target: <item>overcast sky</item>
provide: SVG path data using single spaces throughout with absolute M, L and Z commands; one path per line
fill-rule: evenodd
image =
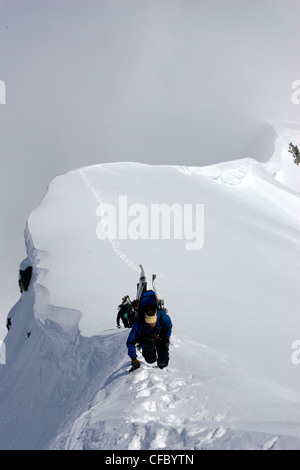
M 0 0 L 0 79 L 6 83 L 6 105 L 0 105 L 0 148 L 1 170 L 0 205 L 1 226 L 0 243 L 0 338 L 4 335 L 2 320 L 18 297 L 17 275 L 19 263 L 25 255 L 23 231 L 29 213 L 37 206 L 53 176 L 84 165 L 112 161 L 136 161 L 157 164 L 201 165 L 248 156 L 249 143 L 258 130 L 255 118 L 300 121 L 300 107 L 291 103 L 291 83 L 299 78 L 300 4 L 298 0 Z

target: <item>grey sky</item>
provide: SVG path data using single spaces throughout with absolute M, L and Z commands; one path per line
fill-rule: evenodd
M 0 321 L 18 297 L 17 278 L 18 265 L 24 255 L 23 230 L 28 214 L 40 201 L 50 180 L 56 175 L 83 165 L 112 161 L 137 161 L 156 164 L 202 165 L 251 155 L 251 143 L 259 128 L 254 118 L 300 121 L 300 108 L 291 103 L 291 83 L 300 77 L 298 54 L 300 39 L 300 0 L 32 0 L 0 0 L 0 80 L 5 81 L 7 90 L 6 105 L 0 105 L 1 210 Z M 0 339 L 3 328 L 0 322 Z

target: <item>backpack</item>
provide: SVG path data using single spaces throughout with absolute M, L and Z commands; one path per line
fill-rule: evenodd
M 142 294 L 139 303 L 138 307 L 138 311 L 141 312 L 143 308 L 149 305 L 156 304 L 158 310 L 163 310 L 167 314 L 167 310 L 164 306 L 164 300 L 162 299 L 158 299 L 156 294 L 154 290 L 144 290 Z

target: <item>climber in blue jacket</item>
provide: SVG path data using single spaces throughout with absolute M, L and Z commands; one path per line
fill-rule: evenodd
M 148 363 L 154 363 L 156 360 L 158 367 L 163 368 L 167 366 L 169 362 L 169 346 L 172 327 L 171 319 L 163 309 L 158 309 L 156 297 L 154 291 L 145 291 L 143 294 L 139 304 L 139 315 L 134 324 L 127 340 L 128 353 L 132 362 L 132 370 L 140 368 L 140 363 L 137 358 L 136 347 L 136 343 L 141 347 L 143 356 Z

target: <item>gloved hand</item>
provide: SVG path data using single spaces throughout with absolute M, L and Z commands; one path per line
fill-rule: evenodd
M 136 357 L 135 358 L 131 358 L 132 360 L 132 370 L 135 370 L 139 368 L 140 367 L 140 363 Z

